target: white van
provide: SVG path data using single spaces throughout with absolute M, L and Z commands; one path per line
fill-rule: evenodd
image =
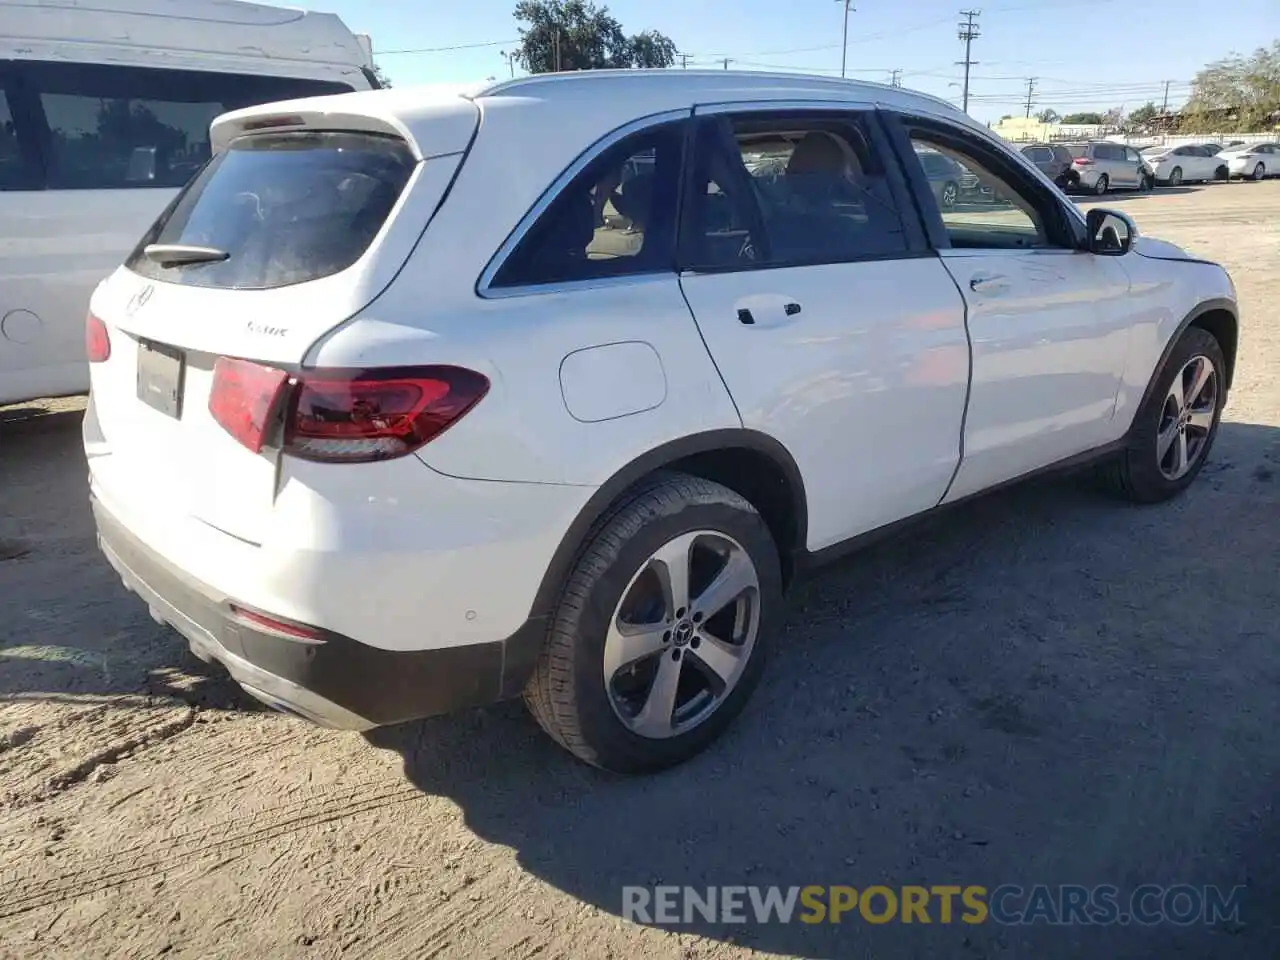
M 89 383 L 84 353 L 84 318 L 92 288 L 119 264 L 180 188 L 210 156 L 209 123 L 225 111 L 272 101 L 376 87 L 367 38 L 354 36 L 337 16 L 224 0 L 99 0 L 90 9 L 68 0 L 0 0 L 0 404 L 87 391 Z

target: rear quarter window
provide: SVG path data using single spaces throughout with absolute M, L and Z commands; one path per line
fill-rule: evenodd
M 329 132 L 295 133 L 254 135 L 239 138 L 205 167 L 150 229 L 126 264 L 131 270 L 149 278 L 191 286 L 239 289 L 266 289 L 309 281 L 332 275 L 352 265 L 369 247 L 396 203 L 416 164 L 411 152 L 401 139 L 367 134 Z M 165 266 L 146 255 L 146 248 L 152 244 L 208 247 L 226 254 L 224 261 Z

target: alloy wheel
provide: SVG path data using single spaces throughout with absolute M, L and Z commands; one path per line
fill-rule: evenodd
M 1109 185 L 1109 179 L 1106 174 L 1102 174 L 1097 181 L 1095 187 L 1095 191 L 1097 195 L 1103 195 L 1108 191 Z
M 1175 167 L 1169 177 L 1168 182 L 1170 186 L 1178 186 L 1182 183 L 1183 175 L 1182 171 L 1180 167 Z
M 676 536 L 652 554 L 631 579 L 611 617 L 605 643 L 603 677 L 614 712 L 631 732 L 649 739 L 665 739 L 685 733 L 712 716 L 739 683 L 754 648 L 761 620 L 759 575 L 749 553 L 734 539 L 718 531 L 701 530 Z
M 1218 375 L 1213 363 L 1202 354 L 1189 359 L 1173 379 L 1163 405 L 1157 435 L 1156 454 L 1160 471 L 1167 480 L 1175 481 L 1185 476 L 1196 464 L 1203 454 L 1213 426 L 1218 402 Z

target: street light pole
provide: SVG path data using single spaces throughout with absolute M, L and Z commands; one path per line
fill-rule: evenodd
M 843 3 L 842 63 L 841 64 L 841 79 L 846 78 L 847 54 L 848 28 L 849 13 L 857 10 L 852 5 L 852 0 L 836 0 Z

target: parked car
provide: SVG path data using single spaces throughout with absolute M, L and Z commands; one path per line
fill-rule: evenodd
M 966 174 L 956 162 L 944 154 L 932 149 L 921 149 L 916 151 L 923 171 L 936 201 L 942 210 L 952 210 L 959 202 L 961 190 L 960 185 Z
M 1078 172 L 1073 165 L 1074 156 L 1066 147 L 1060 144 L 1031 144 L 1022 147 L 1021 152 L 1062 189 L 1069 190 L 1078 186 L 1080 178 Z
M 94 284 L 118 265 L 153 220 L 209 157 L 208 124 L 229 109 L 298 97 L 366 89 L 375 85 L 366 38 L 354 36 L 336 16 L 216 0 L 106 0 L 74 8 L 0 0 L 0 221 L 5 225 L 0 254 L 0 317 L 4 317 L 4 335 L 0 337 L 0 404 L 88 391 L 90 374 L 83 353 L 83 315 Z
M 1139 233 L 1124 213 L 1078 209 L 984 127 L 947 102 L 909 91 L 815 77 L 647 70 L 530 76 L 455 95 L 409 89 L 303 100 L 231 112 L 212 124 L 213 157 L 93 296 L 85 333 L 93 387 L 83 427 L 100 546 L 131 591 L 259 700 L 322 723 L 356 730 L 521 695 L 555 740 L 589 763 L 628 773 L 668 767 L 707 747 L 742 708 L 761 675 L 792 582 L 891 527 L 1043 470 L 1099 463 L 1120 495 L 1144 503 L 1175 497 L 1193 481 L 1211 449 L 1236 362 L 1237 312 L 1233 284 L 1223 268 Z M 929 150 L 981 172 L 998 203 L 940 211 Z M 766 191 L 746 170 L 753 142 L 785 143 L 786 169 Z M 619 191 L 634 244 L 595 217 L 599 190 Z M 652 170 L 620 181 L 634 157 L 653 157 Z
M 1262 143 L 1242 146 L 1222 151 L 1218 159 L 1226 162 L 1229 176 L 1257 180 L 1261 180 L 1267 177 L 1280 175 L 1280 143 Z
M 1216 180 L 1223 180 L 1227 178 L 1228 165 L 1204 147 L 1196 145 L 1183 145 L 1175 147 L 1159 146 L 1145 148 L 1142 153 L 1146 168 L 1159 185 L 1177 186 L 1185 182 L 1202 182 Z
M 1153 184 L 1153 178 L 1145 168 L 1137 151 L 1125 145 L 1104 141 L 1066 144 L 1066 148 L 1073 158 L 1072 165 L 1078 177 L 1079 188 L 1101 195 L 1113 189 L 1150 190 Z

